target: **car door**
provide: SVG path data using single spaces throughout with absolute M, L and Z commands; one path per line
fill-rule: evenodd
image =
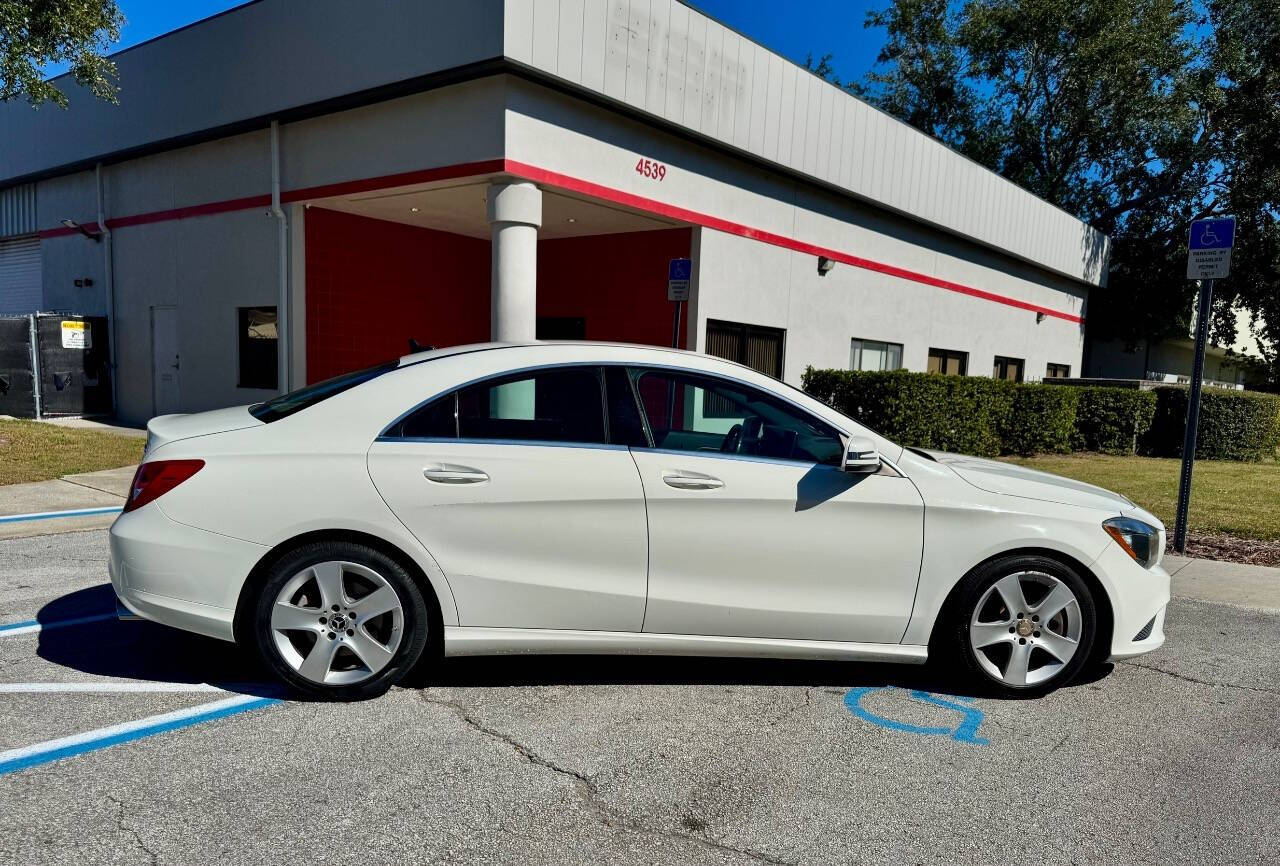
M 912 483 L 887 467 L 877 474 L 850 474 L 840 469 L 844 443 L 838 431 L 783 398 L 731 380 L 657 369 L 636 369 L 630 372 L 648 427 L 650 446 L 632 449 L 645 489 L 649 530 L 649 595 L 644 626 L 645 632 L 890 643 L 899 643 L 909 619 L 920 568 L 923 539 L 923 501 Z
M 640 631 L 645 603 L 647 545 L 643 495 L 638 473 L 625 445 L 610 445 L 603 396 L 603 370 L 594 366 L 567 366 L 523 372 L 473 384 L 432 400 L 391 426 L 370 449 L 368 461 L 372 481 L 393 511 L 436 559 L 455 596 L 460 624 L 465 626 Z

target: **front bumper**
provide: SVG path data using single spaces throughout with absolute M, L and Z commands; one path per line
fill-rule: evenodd
M 1160 565 L 1148 570 L 1136 563 L 1116 544 L 1110 544 L 1091 568 L 1104 584 L 1112 606 L 1113 622 L 1109 660 L 1113 661 L 1133 657 L 1158 649 L 1165 641 L 1164 623 L 1166 607 L 1170 598 L 1170 576 Z
M 169 626 L 228 641 L 234 640 L 233 619 L 243 581 L 269 548 L 178 523 L 168 518 L 155 502 L 117 518 L 110 531 L 109 575 L 118 600 L 127 610 L 143 618 Z

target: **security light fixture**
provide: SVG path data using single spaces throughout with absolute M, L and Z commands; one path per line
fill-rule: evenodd
M 834 268 L 835 262 L 831 259 L 825 256 L 819 256 L 818 259 L 817 271 L 820 276 L 824 276 Z
M 566 222 L 572 224 L 577 222 L 576 218 L 572 217 L 568 217 L 567 219 L 566 217 Z
M 415 213 L 419 212 L 419 208 L 415 206 L 410 208 L 411 213 Z
M 1043 312 L 1038 311 L 1036 314 L 1036 323 L 1038 324 L 1044 321 L 1047 315 Z
M 71 219 L 62 219 L 62 224 L 69 229 L 76 230 L 85 236 L 97 242 L 101 242 L 101 232 L 92 232 L 84 226 Z

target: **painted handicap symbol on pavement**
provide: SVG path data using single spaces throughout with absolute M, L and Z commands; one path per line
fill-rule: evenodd
M 957 741 L 979 745 L 988 745 L 990 741 L 978 735 L 978 730 L 986 714 L 973 705 L 974 698 L 956 696 L 940 697 L 929 692 L 915 689 L 906 690 L 891 686 L 878 687 L 856 687 L 849 690 L 844 699 L 847 708 L 858 718 L 887 729 L 930 736 L 947 736 Z M 863 706 L 864 699 L 875 692 L 906 691 L 911 699 L 959 712 L 963 717 L 957 727 L 925 726 L 903 722 L 877 715 Z

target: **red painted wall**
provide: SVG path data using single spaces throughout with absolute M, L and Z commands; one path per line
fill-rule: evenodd
M 407 354 L 410 336 L 425 344 L 441 346 L 483 341 L 489 339 L 490 293 L 490 247 L 487 241 L 314 207 L 306 211 L 306 337 L 308 382 L 315 382 Z
M 306 212 L 307 378 L 310 383 L 406 354 L 410 337 L 437 347 L 487 341 L 490 335 L 490 246 L 487 241 L 312 207 Z M 690 255 L 691 229 L 676 229 L 540 241 L 538 252 L 538 316 L 586 318 L 586 339 L 670 345 L 673 305 L 665 299 L 668 260 Z
M 669 259 L 688 257 L 691 246 L 691 228 L 673 229 L 539 241 L 537 315 L 547 317 L 586 317 L 586 337 L 590 340 L 615 341 L 670 346 L 674 304 L 665 300 Z M 682 321 L 682 347 L 686 329 Z

